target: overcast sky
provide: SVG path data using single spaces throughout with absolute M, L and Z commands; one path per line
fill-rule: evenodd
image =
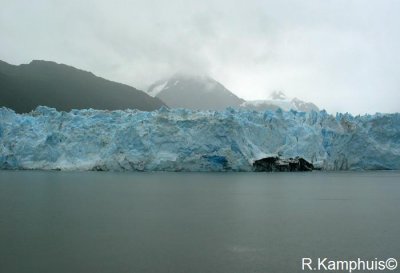
M 272 91 L 282 90 L 289 96 L 313 102 L 331 113 L 348 111 L 354 114 L 381 112 L 400 112 L 400 1 L 372 0 L 353 1 L 349 0 L 273 0 L 220 1 L 216 0 L 123 1 L 45 0 L 0 0 L 0 59 L 13 64 L 27 63 L 34 59 L 51 60 L 91 71 L 100 76 L 144 89 L 154 81 L 168 76 L 178 71 L 183 72 L 209 74 L 243 99 L 265 99 Z

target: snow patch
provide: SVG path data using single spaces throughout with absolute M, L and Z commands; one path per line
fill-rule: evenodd
M 149 95 L 153 97 L 155 97 L 164 89 L 168 82 L 169 81 L 166 81 L 156 86 L 150 90 L 148 92 Z

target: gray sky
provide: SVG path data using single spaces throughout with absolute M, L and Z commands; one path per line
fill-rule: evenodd
M 154 81 L 178 72 L 206 73 L 218 80 L 243 99 L 264 99 L 274 90 L 283 90 L 287 95 L 313 102 L 331 113 L 347 111 L 353 113 L 400 112 L 400 1 L 376 0 L 273 0 L 220 1 L 216 0 L 123 1 L 31 0 L 0 0 L 0 59 L 13 64 L 27 63 L 34 59 L 51 60 L 72 65 L 92 72 L 100 76 L 144 89 Z

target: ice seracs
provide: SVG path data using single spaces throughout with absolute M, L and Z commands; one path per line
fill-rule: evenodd
M 73 110 L 69 112 L 59 112 L 51 108 L 39 107 L 29 114 L 17 114 L 8 108 L 0 108 L 0 169 L 92 170 L 165 171 L 252 171 L 254 161 L 269 157 L 292 158 L 301 157 L 322 170 L 355 170 L 400 169 L 400 114 L 382 114 L 359 116 L 355 117 L 349 114 L 328 115 L 324 110 L 320 112 L 274 111 L 260 112 L 228 108 L 224 111 L 195 111 L 184 109 L 170 109 L 164 108 L 151 112 L 144 112 L 136 110 L 115 111 L 87 110 Z

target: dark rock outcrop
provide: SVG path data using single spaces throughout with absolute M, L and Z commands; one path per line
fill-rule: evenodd
M 254 161 L 253 166 L 254 171 L 259 172 L 295 172 L 308 171 L 312 171 L 314 168 L 313 164 L 304 159 L 300 157 L 286 159 L 282 159 L 278 157 L 267 157 Z

